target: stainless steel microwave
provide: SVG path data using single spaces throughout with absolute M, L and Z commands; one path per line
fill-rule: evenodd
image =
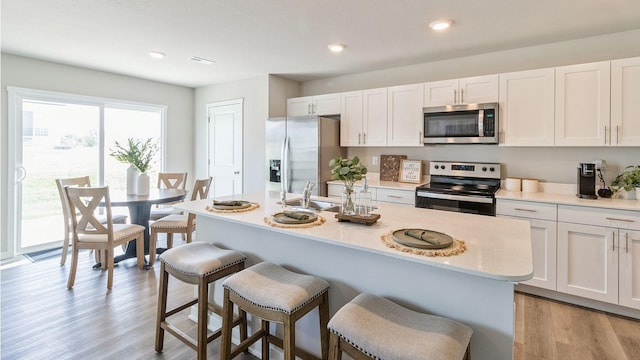
M 428 144 L 498 144 L 499 125 L 498 118 L 499 107 L 498 103 L 480 103 L 482 104 L 452 105 L 423 108 L 424 122 L 423 143 Z

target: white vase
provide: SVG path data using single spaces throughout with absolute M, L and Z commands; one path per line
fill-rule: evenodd
M 127 168 L 126 175 L 126 185 L 127 195 L 133 195 L 137 194 L 137 185 L 139 172 L 135 166 L 131 165 Z
M 144 196 L 149 195 L 150 183 L 150 179 L 147 173 L 142 173 L 138 175 L 137 188 L 137 195 L 142 195 Z

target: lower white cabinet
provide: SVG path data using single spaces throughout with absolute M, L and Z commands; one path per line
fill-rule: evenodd
M 530 221 L 532 249 L 533 267 L 533 277 L 529 280 L 522 283 L 524 284 L 552 290 L 556 290 L 556 257 L 557 235 L 557 205 L 553 204 L 518 201 L 506 200 L 498 199 L 496 213 L 498 217 L 505 217 Z
M 372 200 L 376 202 L 396 203 L 410 205 L 415 205 L 415 190 L 393 189 L 369 186 L 369 191 L 371 192 Z M 341 199 L 342 190 L 344 186 L 340 184 L 328 184 L 328 196 L 336 199 L 337 200 Z M 362 188 L 361 184 L 360 186 L 354 186 L 354 190 L 357 194 Z
M 557 262 L 558 271 L 557 290 L 563 292 L 609 303 L 640 309 L 640 212 L 561 205 L 558 208 L 558 239 Z

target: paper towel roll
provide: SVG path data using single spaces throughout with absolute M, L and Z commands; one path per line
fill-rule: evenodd
M 506 178 L 505 180 L 505 184 L 506 190 L 511 191 L 521 191 L 521 179 L 519 178 Z
M 537 179 L 523 179 L 522 182 L 522 192 L 526 192 L 531 193 L 538 192 L 539 182 Z

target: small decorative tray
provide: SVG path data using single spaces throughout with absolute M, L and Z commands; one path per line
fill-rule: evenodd
M 338 219 L 339 222 L 347 221 L 350 222 L 361 223 L 366 225 L 369 226 L 375 223 L 380 218 L 380 214 L 373 214 L 372 212 L 371 216 L 367 217 L 360 216 L 354 215 L 346 215 L 338 213 L 334 217 Z
M 401 229 L 393 232 L 392 235 L 392 239 L 398 243 L 410 247 L 424 249 L 440 249 L 448 247 L 453 244 L 453 238 L 446 234 L 430 230 L 420 229 Z

